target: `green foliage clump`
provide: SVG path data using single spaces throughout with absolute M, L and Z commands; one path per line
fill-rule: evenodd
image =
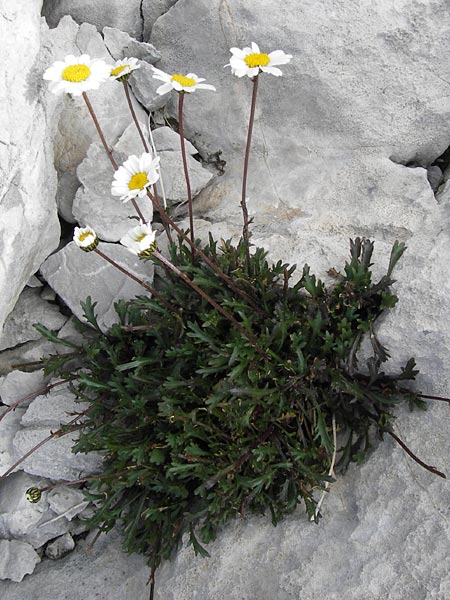
M 89 497 L 99 505 L 91 524 L 106 531 L 120 521 L 126 550 L 150 555 L 157 564 L 171 555 L 186 533 L 197 552 L 206 553 L 203 545 L 214 539 L 220 527 L 235 516 L 250 513 L 269 513 L 274 524 L 304 501 L 308 515 L 317 519 L 314 492 L 333 480 L 329 474 L 334 452 L 339 449 L 338 468 L 345 470 L 351 460 L 361 461 L 369 447 L 369 434 L 389 431 L 394 405 L 405 400 L 421 408 L 422 402 L 412 394 L 399 393 L 399 382 L 416 377 L 412 358 L 396 378 L 379 371 L 389 354 L 377 340 L 373 327 L 378 317 L 396 304 L 397 298 L 390 290 L 393 268 L 405 249 L 403 244 L 395 242 L 387 274 L 378 283 L 372 283 L 371 264 L 373 245 L 368 239 L 351 242 L 351 258 L 342 272 L 332 271 L 336 283 L 328 288 L 305 267 L 300 278 L 292 284 L 293 266 L 267 263 L 265 250 L 259 248 L 251 255 L 250 275 L 246 265 L 245 244 L 217 243 L 211 238 L 204 251 L 256 304 L 259 310 L 238 297 L 202 262 L 191 263 L 191 251 L 181 243 L 171 246 L 171 260 L 256 338 L 256 346 L 172 271 L 160 283 L 160 293 L 176 310 L 154 298 L 142 297 L 116 305 L 119 322 L 106 334 L 100 334 L 95 319 L 95 306 L 89 301 L 84 305 L 87 318 L 99 333 L 90 337 L 82 351 L 83 371 L 75 388 L 79 397 L 92 403 L 75 449 L 79 452 L 101 451 L 104 455 L 104 471 L 97 480 L 89 483 Z M 357 371 L 356 355 L 362 336 L 369 332 L 374 352 L 364 373 Z M 334 435 L 337 431 L 340 447 L 335 449 Z

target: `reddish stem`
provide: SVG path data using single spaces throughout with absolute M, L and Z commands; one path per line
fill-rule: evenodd
M 414 454 L 402 440 L 395 434 L 389 430 L 385 430 L 402 448 L 411 458 L 421 466 L 432 473 L 441 477 L 442 478 L 446 479 L 446 475 L 438 470 L 434 467 L 426 464 Z
M 249 221 L 246 198 L 247 179 L 252 136 L 255 113 L 256 101 L 257 95 L 259 74 L 252 78 L 253 88 L 251 106 L 246 147 L 244 161 L 244 165 L 242 189 L 241 206 L 243 214 L 243 236 L 246 247 L 246 252 L 247 268 L 249 275 L 251 266 L 250 262 L 249 237 Z
M 150 152 L 144 136 L 138 120 L 133 106 L 129 90 L 129 86 L 127 81 L 125 78 L 123 81 L 123 85 L 128 104 L 133 119 L 144 147 L 146 153 Z
M 187 162 L 183 128 L 183 112 L 184 92 L 179 92 L 178 96 L 179 100 L 178 105 L 178 118 L 180 142 L 184 173 L 186 182 L 188 201 L 188 208 L 190 227 L 190 238 L 193 246 L 195 244 L 194 227 L 193 213 L 192 196 Z M 194 265 L 195 251 L 191 245 L 192 263 Z

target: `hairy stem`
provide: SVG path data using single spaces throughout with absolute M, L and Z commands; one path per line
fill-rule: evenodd
M 119 168 L 113 156 L 111 148 L 108 145 L 105 138 L 97 117 L 90 101 L 85 91 L 82 95 L 91 116 L 100 138 L 104 148 L 111 163 L 115 171 Z M 134 197 L 131 201 L 141 221 L 145 223 L 146 221 Z
M 190 227 L 190 238 L 192 243 L 191 250 L 191 257 L 192 263 L 194 265 L 195 253 L 193 245 L 195 245 L 194 224 L 193 215 L 192 196 L 187 162 L 183 128 L 183 112 L 184 92 L 180 92 L 178 95 L 178 118 L 180 142 L 184 173 L 186 184 L 188 200 L 188 208 Z
M 252 78 L 253 88 L 251 106 L 245 154 L 244 160 L 241 205 L 243 216 L 243 236 L 246 247 L 246 251 L 247 269 L 250 276 L 251 266 L 250 260 L 249 231 L 249 220 L 246 199 L 247 178 L 252 135 L 255 113 L 259 74 Z

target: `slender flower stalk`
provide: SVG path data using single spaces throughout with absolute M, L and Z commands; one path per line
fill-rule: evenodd
M 75 375 L 63 380 L 58 381 L 41 388 L 23 397 L 16 401 L 5 410 L 0 416 L 0 421 L 10 412 L 14 410 L 21 404 L 25 402 L 38 396 L 47 394 L 53 388 L 79 378 L 79 376 Z
M 256 338 L 250 332 L 246 331 L 238 321 L 219 304 L 214 300 L 203 290 L 197 285 L 186 275 L 155 249 L 153 256 L 182 279 L 188 285 L 217 310 L 221 314 L 230 321 L 239 332 L 246 337 L 254 348 L 266 359 L 270 359 L 269 355 L 261 348 Z
M 149 153 L 150 151 L 144 136 L 138 120 L 133 106 L 129 90 L 128 80 L 125 77 L 122 81 L 126 97 L 131 114 L 144 147 L 146 153 Z
M 11 473 L 27 458 L 35 452 L 45 444 L 51 440 L 57 437 L 62 437 L 62 436 L 72 432 L 74 429 L 66 430 L 67 427 L 75 423 L 86 414 L 91 410 L 92 406 L 90 406 L 80 413 L 73 419 L 65 425 L 64 424 L 64 429 L 60 429 L 52 433 L 32 448 L 20 458 L 5 472 L 0 476 L 0 481 L 7 477 Z M 80 427 L 78 426 L 74 428 L 76 429 Z
M 152 287 L 134 275 L 115 261 L 96 248 L 94 251 L 102 258 L 118 270 L 150 292 L 153 296 L 157 298 L 173 313 L 178 314 L 178 312 L 174 306 L 170 304 L 167 300 Z
M 97 117 L 90 101 L 85 91 L 82 95 L 91 116 L 100 138 L 103 146 L 112 165 L 115 171 L 119 170 L 118 169 L 118 165 L 113 156 L 111 148 L 108 145 L 105 138 Z M 135 199 L 133 197 L 131 200 L 134 207 L 140 219 L 145 223 L 145 218 L 140 209 Z
M 250 276 L 251 265 L 250 260 L 249 220 L 246 200 L 247 179 L 251 144 L 254 120 L 258 85 L 259 73 L 252 79 L 253 87 L 250 116 L 247 136 L 247 140 L 244 161 L 243 179 L 242 188 L 241 206 L 243 215 L 243 236 L 245 243 L 246 251 L 247 270 Z
M 184 173 L 186 184 L 188 200 L 188 208 L 190 227 L 190 238 L 193 245 L 195 245 L 194 224 L 193 216 L 192 195 L 188 170 L 185 146 L 183 127 L 183 112 L 184 92 L 180 92 L 178 95 L 178 119 L 180 142 Z M 192 264 L 194 264 L 195 256 L 195 252 L 193 246 L 191 246 L 191 256 Z

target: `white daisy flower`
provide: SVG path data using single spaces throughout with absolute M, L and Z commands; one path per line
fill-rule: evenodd
M 74 232 L 73 240 L 78 247 L 87 252 L 94 250 L 98 246 L 99 240 L 94 230 L 88 226 L 83 228 L 75 227 Z
M 137 196 L 142 197 L 146 195 L 147 188 L 155 183 L 159 178 L 159 156 L 153 159 L 151 153 L 143 153 L 140 157 L 133 155 L 128 158 L 115 172 L 111 192 L 113 196 L 119 196 L 124 202 L 128 201 Z
M 292 56 L 287 54 L 280 50 L 274 51 L 268 54 L 261 53 L 257 44 L 252 41 L 251 48 L 247 47 L 242 49 L 236 48 L 231 48 L 232 57 L 229 64 L 225 65 L 231 67 L 232 73 L 238 77 L 242 77 L 246 75 L 251 78 L 255 77 L 261 71 L 277 76 L 282 76 L 282 71 L 276 66 L 286 64 L 291 60 Z
M 156 251 L 156 232 L 152 230 L 151 224 L 143 224 L 141 221 L 141 224 L 128 231 L 121 239 L 120 243 L 126 247 L 131 252 L 141 258 L 148 257 Z
M 155 90 L 160 96 L 169 92 L 173 89 L 179 92 L 191 93 L 198 89 L 202 89 L 216 91 L 215 87 L 209 84 L 204 84 L 205 79 L 199 77 L 193 73 L 188 73 L 187 75 L 177 74 L 168 74 L 154 67 L 152 67 L 154 73 L 153 78 L 157 79 L 164 82 L 164 84 Z
M 121 80 L 126 77 L 130 75 L 133 71 L 138 69 L 141 67 L 136 58 L 125 58 L 122 60 L 118 60 L 111 69 L 110 74 L 111 79 L 117 80 Z
M 78 57 L 71 55 L 66 56 L 65 61 L 57 61 L 44 72 L 43 79 L 50 81 L 49 87 L 50 91 L 56 94 L 67 93 L 77 96 L 86 91 L 99 88 L 100 84 L 107 80 L 110 76 L 111 68 L 103 60 L 97 59 L 91 59 L 88 55 L 84 54 Z

